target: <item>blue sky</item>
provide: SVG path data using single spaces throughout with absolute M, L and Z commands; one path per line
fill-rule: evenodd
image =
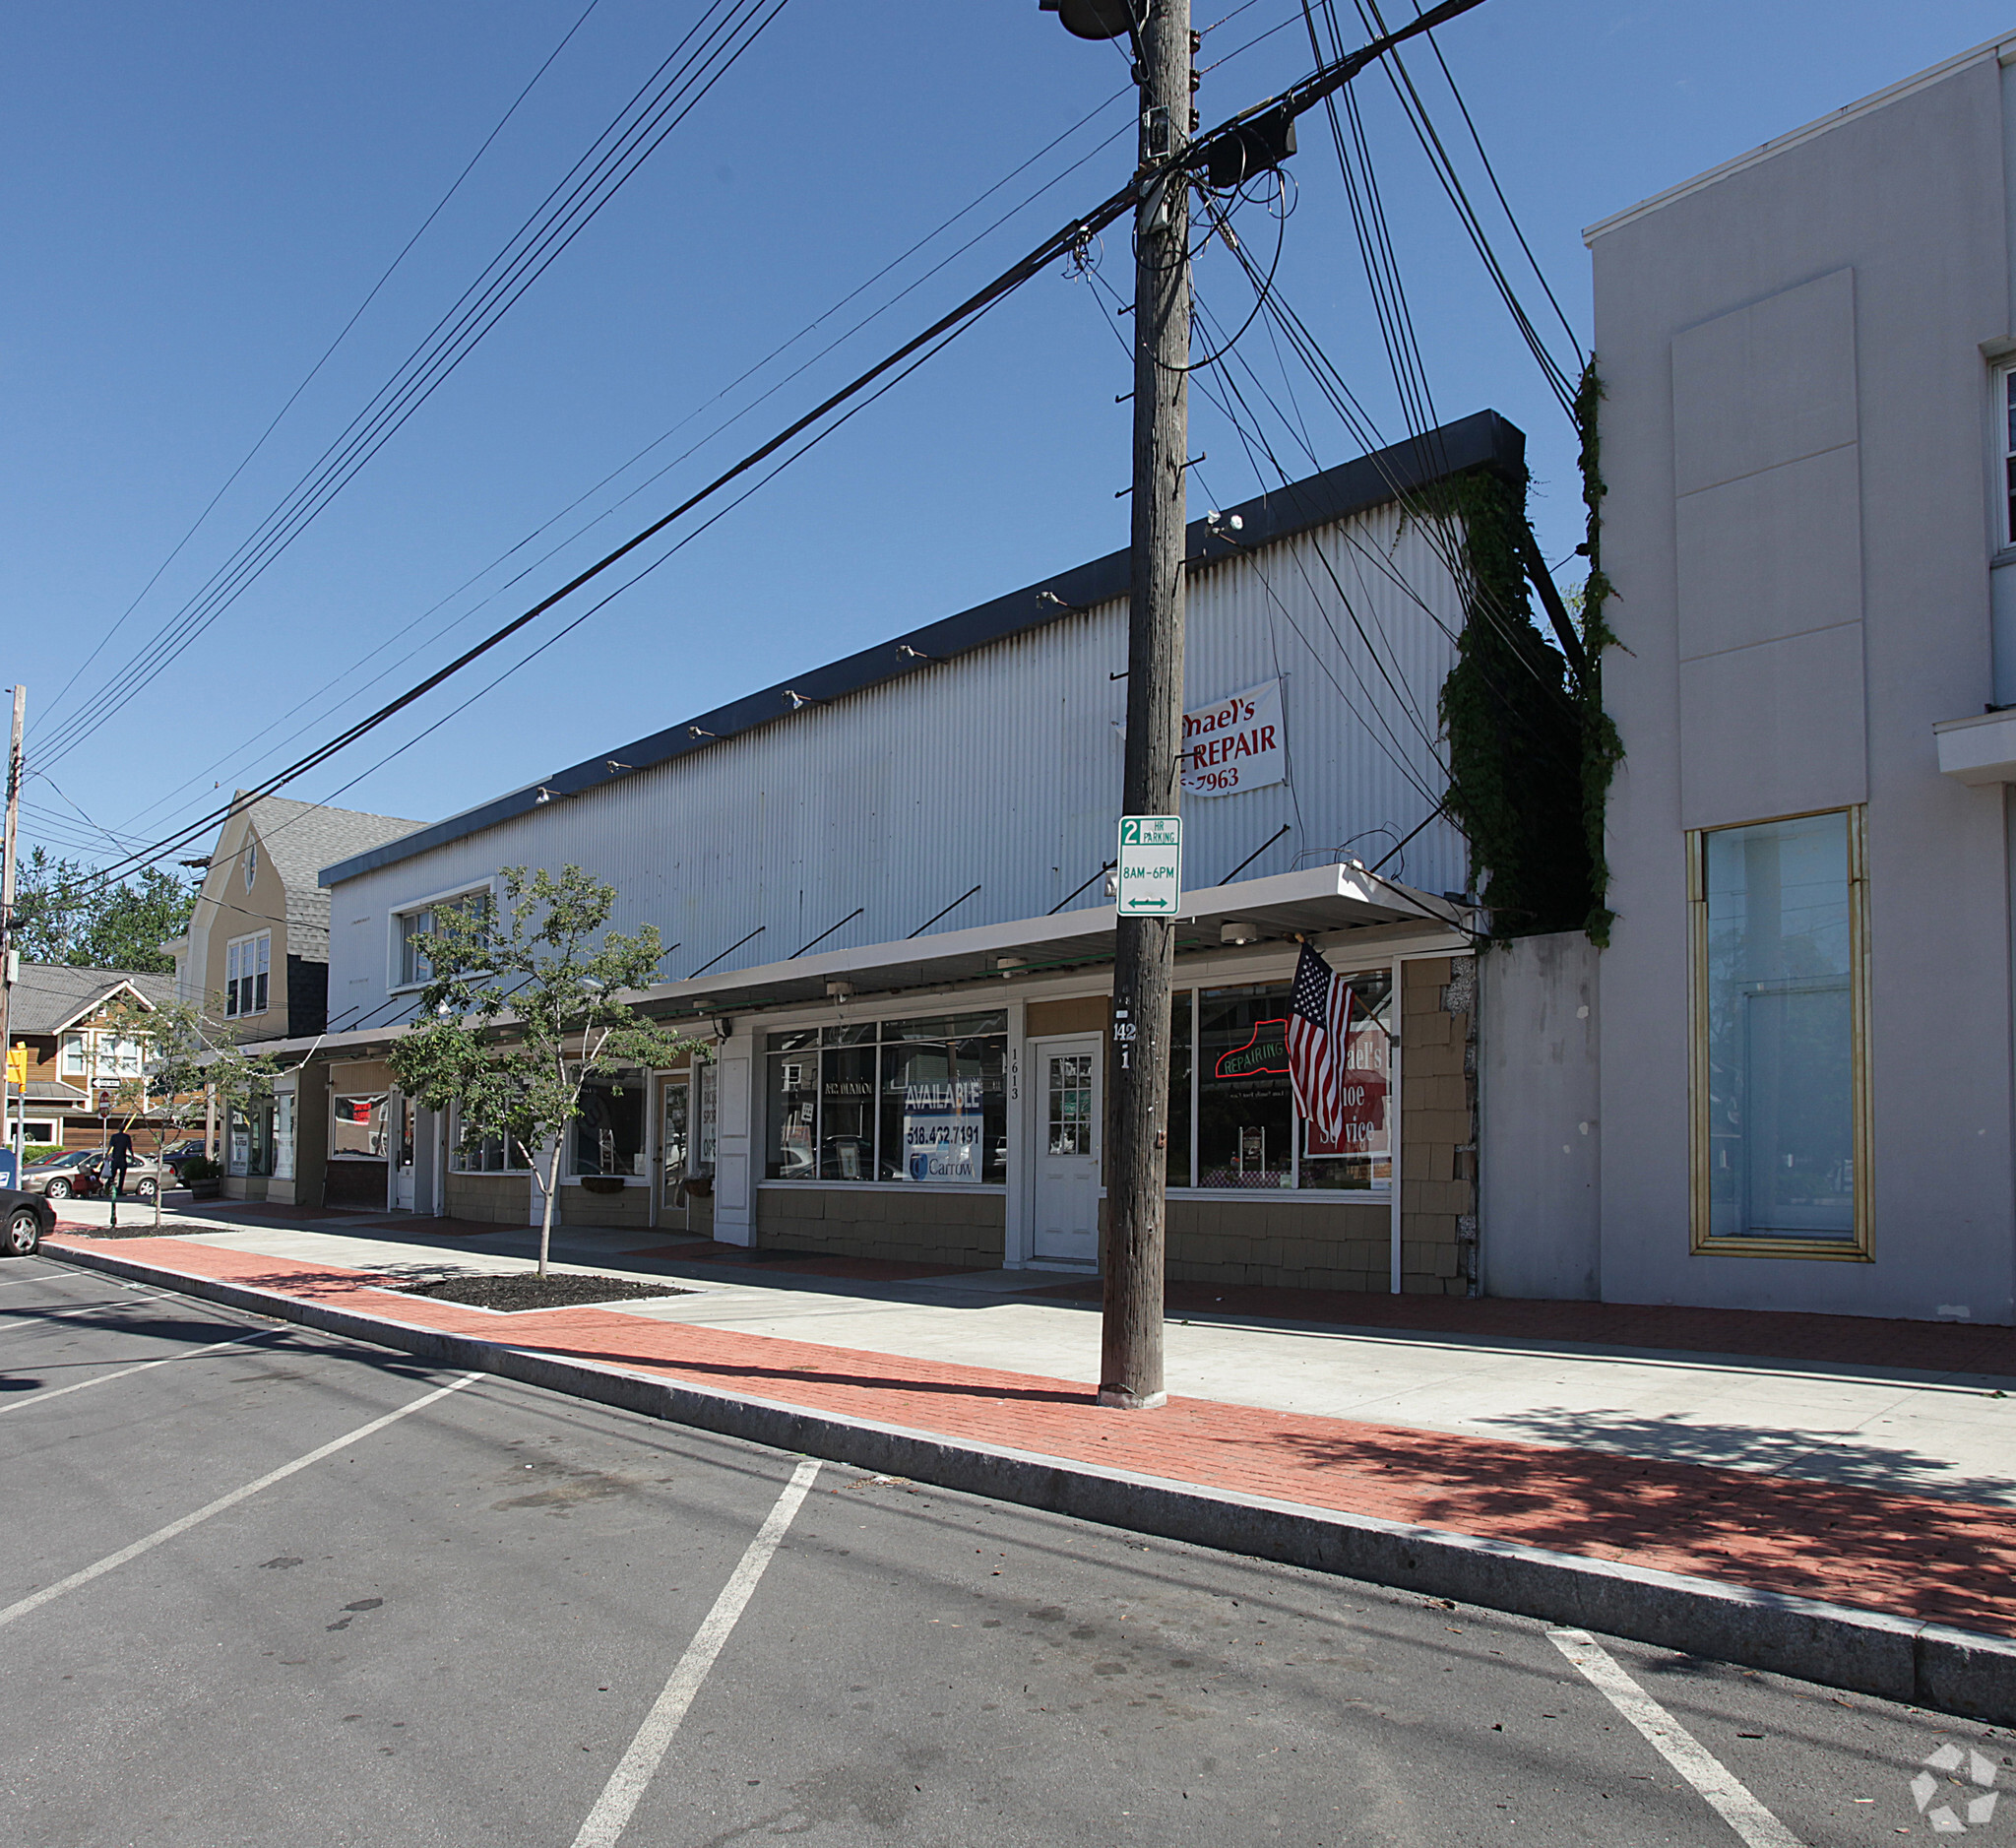
M 15 17 L 0 110 L 12 281 L 0 312 L 7 430 L 0 442 L 0 677 L 31 689 L 30 843 L 105 860 L 109 838 L 149 841 L 331 733 L 565 578 L 1123 180 L 1133 154 L 1123 59 L 1067 35 L 1030 0 L 795 0 L 472 353 L 290 547 L 170 663 L 162 641 L 180 610 L 301 476 L 704 10 L 693 1 L 475 0 L 160 6 L 78 4 Z M 299 783 L 287 794 L 429 820 L 770 681 L 1125 543 L 1128 368 L 1095 284 L 1044 276 L 639 584 L 456 717 L 426 730 L 555 632 L 572 606 Z M 1438 37 L 1520 223 L 1582 342 L 1589 337 L 1584 224 L 2010 27 L 2006 11 L 1976 0 L 1694 0 L 1688 7 L 1491 0 Z M 1364 122 L 1438 414 L 1494 407 L 1529 432 L 1537 524 L 1549 558 L 1579 538 L 1571 435 L 1378 77 L 1359 80 Z M 1305 117 L 1279 283 L 1389 439 L 1405 434 L 1324 126 Z M 1297 0 L 1198 0 L 1207 123 L 1282 87 L 1311 62 Z M 162 564 L 545 58 L 582 23 L 451 200 L 177 556 Z M 1233 429 L 1197 402 L 1192 514 L 1262 485 Z M 1242 344 L 1327 467 L 1356 451 L 1304 377 L 1283 377 L 1257 329 Z M 731 383 L 1024 161 L 1027 169 L 739 388 Z M 1222 252 L 1199 271 L 1205 307 L 1237 323 L 1252 300 Z M 1464 128 L 1426 55 L 1412 62 L 1445 138 Z M 1125 235 L 1105 237 L 1101 276 L 1131 293 Z M 1271 260 L 1276 227 L 1256 207 L 1238 221 L 1250 248 Z M 593 485 L 676 425 L 679 433 L 596 494 Z M 643 480 L 735 413 L 741 416 L 649 486 Z M 885 312 L 822 358 L 818 350 L 875 308 Z M 1474 153 L 1457 150 L 1467 184 L 1486 194 Z

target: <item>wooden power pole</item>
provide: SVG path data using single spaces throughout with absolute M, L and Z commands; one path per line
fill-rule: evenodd
M 0 1142 L 20 1142 L 19 1134 L 9 1124 L 6 1104 L 11 1085 L 11 993 L 17 963 L 13 928 L 16 898 L 16 869 L 20 788 L 22 777 L 26 686 L 13 687 L 11 738 L 7 762 L 4 820 L 4 835 L 0 835 Z M 25 1119 L 26 1085 L 24 1081 L 21 1106 L 13 1118 L 16 1125 Z
M 1146 182 L 1135 216 L 1136 278 L 1131 581 L 1123 813 L 1169 817 L 1178 814 L 1183 694 L 1188 364 L 1191 317 L 1188 176 L 1170 164 L 1193 133 L 1190 0 L 1146 0 L 1138 30 L 1141 169 Z M 1100 1403 L 1126 1409 L 1150 1409 L 1164 1404 L 1166 1179 L 1175 920 L 1163 916 L 1117 916 L 1113 1008 L 1115 1028 L 1106 1140 L 1107 1201 Z

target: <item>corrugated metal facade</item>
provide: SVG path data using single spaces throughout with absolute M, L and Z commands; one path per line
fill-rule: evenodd
M 1112 601 L 883 685 L 782 717 L 776 723 L 343 881 L 332 893 L 331 1029 L 387 1021 L 394 913 L 417 901 L 485 879 L 503 865 L 582 865 L 619 889 L 618 927 L 657 923 L 669 946 L 664 977 L 686 977 L 761 926 L 720 969 L 780 961 L 861 907 L 821 948 L 888 941 L 912 933 L 976 884 L 980 889 L 933 927 L 943 929 L 1041 915 L 1091 879 L 1071 908 L 1106 903 L 1097 871 L 1112 857 L 1123 754 L 1125 603 Z M 1188 605 L 1187 705 L 1282 676 L 1291 780 L 1253 792 L 1185 798 L 1187 886 L 1214 885 L 1288 826 L 1239 875 L 1251 878 L 1351 856 L 1374 865 L 1432 810 L 1446 784 L 1435 750 L 1437 692 L 1453 662 L 1462 602 L 1434 534 L 1387 505 L 1191 572 Z M 1441 820 L 1429 824 L 1385 870 L 1431 892 L 1462 885 L 1466 859 L 1459 834 Z

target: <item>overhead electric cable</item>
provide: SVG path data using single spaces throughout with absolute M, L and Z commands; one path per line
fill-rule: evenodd
M 1245 124 L 1266 113 L 1300 113 L 1399 43 L 1480 4 L 1482 0 L 1445 0 L 1430 13 L 1315 72 L 1274 97 L 1253 105 L 1189 144 L 1176 159 L 1139 174 L 1091 212 L 1066 224 L 976 293 L 673 508 L 544 599 L 400 696 L 297 761 L 168 839 L 100 871 L 99 880 L 109 882 L 125 865 L 155 859 L 186 843 L 228 814 L 296 779 L 466 668 L 653 538 L 665 527 L 760 464 L 847 401 L 1070 252 L 1081 248 L 1137 201 L 1143 187 L 1162 184 L 1169 173 L 1206 164 L 1215 146 L 1240 136 Z
M 154 646 L 142 651 L 158 668 L 172 662 L 253 582 L 410 418 L 743 54 L 789 0 L 713 0 L 701 22 L 727 6 L 727 17 L 710 28 L 689 62 L 659 88 L 639 121 L 606 129 L 596 145 L 616 137 L 598 156 L 592 147 L 500 253 L 253 535 L 162 627 Z M 131 689 L 94 705 L 90 719 L 72 730 L 48 760 L 58 761 L 108 722 L 134 693 Z M 679 49 L 701 31 L 696 24 Z
M 454 197 L 524 101 L 600 2 L 590 0 L 498 119 L 459 174 L 383 271 L 320 356 L 315 360 L 244 455 L 129 604 L 48 703 L 52 712 L 135 610 L 261 450 L 297 400 L 319 374 L 413 248 Z

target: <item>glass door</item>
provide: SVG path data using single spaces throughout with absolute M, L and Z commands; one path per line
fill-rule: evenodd
M 682 1075 L 662 1080 L 662 1115 L 660 1127 L 658 1224 L 685 1230 L 689 1222 L 686 1185 L 690 1170 L 690 1081 Z

